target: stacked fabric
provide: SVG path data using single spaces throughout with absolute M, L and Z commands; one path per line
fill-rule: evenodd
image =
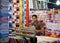
M 9 0 L 0 0 L 1 4 L 0 2 L 1 7 L 0 5 L 0 11 L 1 13 L 6 12 L 8 12 L 8 8 Z
M 19 17 L 20 12 L 19 9 L 19 0 L 13 0 L 13 13 L 12 18 L 13 16 L 12 25 L 14 30 L 18 33 L 19 33 L 19 28 L 20 30 L 19 24 L 19 20 L 20 22 Z
M 0 27 L 1 25 L 0 30 L 0 42 L 7 42 L 8 41 L 9 29 L 9 18 L 7 17 L 10 17 L 10 14 L 6 13 L 2 13 L 0 16 L 1 16 L 0 19 Z

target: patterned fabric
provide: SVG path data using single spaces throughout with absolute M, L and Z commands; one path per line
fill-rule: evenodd
M 43 27 L 43 29 L 42 33 L 41 31 L 40 32 L 36 32 L 36 35 L 40 36 L 41 35 L 45 35 L 45 31 L 44 30 L 46 27 L 45 28 L 45 23 L 37 20 L 33 22 L 32 25 L 34 25 L 36 29 L 36 30 L 42 30 Z
M 37 30 L 41 30 L 42 26 L 42 22 L 41 24 L 40 22 L 36 20 L 37 21 L 35 21 L 31 24 L 34 25 Z

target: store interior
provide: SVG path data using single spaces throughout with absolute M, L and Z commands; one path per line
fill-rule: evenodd
M 0 43 L 60 43 L 60 0 L 54 0 L 56 1 L 52 0 L 0 0 Z

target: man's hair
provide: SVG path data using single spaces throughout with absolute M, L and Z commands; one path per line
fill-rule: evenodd
M 32 15 L 32 17 L 36 17 L 37 19 L 37 15 Z

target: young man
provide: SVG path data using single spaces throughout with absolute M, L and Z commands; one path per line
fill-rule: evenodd
M 36 30 L 35 29 L 36 35 L 44 35 L 44 29 L 43 22 L 38 21 L 37 18 L 38 18 L 37 15 L 32 15 L 32 25 L 35 26 Z

